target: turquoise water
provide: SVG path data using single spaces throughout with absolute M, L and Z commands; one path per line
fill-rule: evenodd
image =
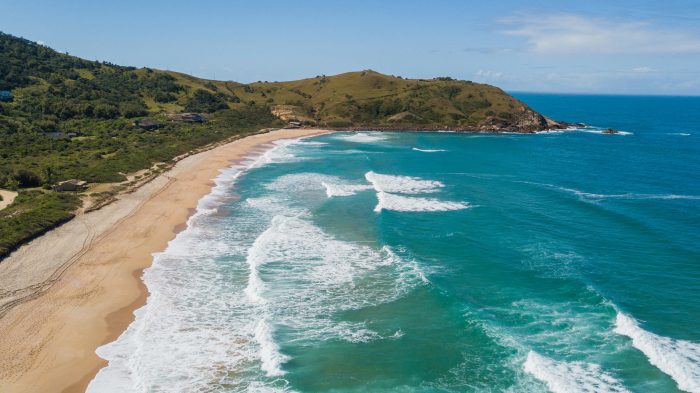
M 199 392 L 287 391 L 294 392 L 700 392 L 700 98 L 562 96 L 521 94 L 519 98 L 553 118 L 586 123 L 592 126 L 581 130 L 533 135 L 471 135 L 448 133 L 337 133 L 299 141 L 281 141 L 265 154 L 222 173 L 212 194 L 202 200 L 188 227 L 155 260 L 143 277 L 151 293 L 147 305 L 137 312 L 137 321 L 116 341 L 97 350 L 111 362 L 91 384 L 90 392 Z M 625 135 L 602 135 L 599 127 L 625 130 Z

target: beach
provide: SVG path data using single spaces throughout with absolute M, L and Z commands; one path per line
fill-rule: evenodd
M 284 129 L 249 136 L 182 159 L 172 169 L 115 202 L 97 211 L 80 215 L 72 221 L 22 247 L 0 264 L 0 371 L 0 391 L 5 392 L 83 392 L 93 377 L 107 363 L 95 354 L 96 348 L 117 338 L 133 320 L 133 311 L 145 303 L 147 291 L 141 279 L 141 272 L 151 264 L 153 253 L 161 251 L 184 225 L 200 199 L 209 193 L 220 170 L 226 168 L 267 144 L 282 139 L 297 138 L 320 134 L 327 131 L 306 129 Z

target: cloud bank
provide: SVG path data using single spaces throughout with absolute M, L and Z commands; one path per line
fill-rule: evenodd
M 507 34 L 526 38 L 530 51 L 543 54 L 700 54 L 700 38 L 684 31 L 660 28 L 646 22 L 615 22 L 609 19 L 588 17 L 575 14 L 551 14 L 542 16 L 515 16 L 502 19 L 505 24 L 513 25 L 512 29 L 503 32 Z

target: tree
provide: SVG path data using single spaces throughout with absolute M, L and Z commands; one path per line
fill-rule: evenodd
M 54 182 L 54 171 L 52 167 L 50 166 L 48 166 L 44 168 L 44 172 L 45 182 L 47 184 L 53 184 Z
M 34 187 L 39 187 L 42 183 L 40 176 L 34 172 L 26 169 L 20 169 L 15 173 L 14 177 L 19 187 L 23 188 Z
M 218 95 L 213 94 L 203 89 L 200 89 L 195 91 L 191 98 L 190 97 L 185 105 L 185 110 L 192 112 L 199 112 L 212 113 L 222 109 L 226 109 L 229 107 L 222 98 Z

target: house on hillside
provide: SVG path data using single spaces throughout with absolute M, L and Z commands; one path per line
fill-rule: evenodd
M 81 180 L 75 179 L 71 179 L 69 180 L 63 181 L 54 186 L 54 191 L 81 191 L 87 189 L 87 182 Z
M 0 90 L 0 101 L 4 101 L 8 102 L 13 100 L 13 96 L 10 91 L 2 90 Z
M 140 128 L 146 130 L 152 130 L 160 128 L 160 124 L 153 120 L 149 119 L 142 119 L 140 120 L 136 120 L 131 124 L 135 128 Z

